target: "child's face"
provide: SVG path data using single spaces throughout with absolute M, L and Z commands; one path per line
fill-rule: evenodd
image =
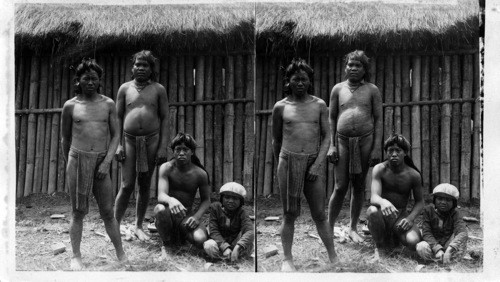
M 441 212 L 447 212 L 451 210 L 453 206 L 453 201 L 451 198 L 439 196 L 436 196 L 435 203 L 437 209 Z
M 222 200 L 222 204 L 224 208 L 230 211 L 233 211 L 240 207 L 241 201 L 241 200 L 239 197 L 231 195 L 223 195 Z

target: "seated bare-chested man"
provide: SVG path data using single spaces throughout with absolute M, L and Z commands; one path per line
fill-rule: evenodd
M 381 144 L 382 132 L 382 100 L 380 92 L 376 86 L 368 82 L 370 77 L 369 70 L 369 58 L 361 51 L 356 50 L 348 54 L 345 58 L 345 72 L 347 80 L 335 85 L 331 92 L 329 110 L 329 118 L 331 133 L 331 142 L 327 157 L 334 165 L 335 181 L 335 188 L 329 202 L 329 223 L 332 230 L 342 207 L 344 199 L 349 187 L 349 183 L 352 183 L 352 194 L 350 208 L 350 224 L 347 234 L 356 244 L 365 240 L 358 234 L 357 225 L 364 201 L 365 179 L 371 162 L 373 166 L 380 161 L 380 150 L 376 144 Z
M 384 149 L 387 159 L 374 167 L 373 172 L 371 188 L 371 206 L 367 209 L 368 227 L 376 244 L 375 251 L 375 260 L 380 259 L 380 251 L 386 250 L 391 247 L 391 242 L 400 242 L 414 251 L 416 246 L 421 240 L 420 231 L 414 223 L 415 218 L 420 214 L 424 206 L 422 191 L 422 179 L 420 173 L 409 156 L 407 155 L 410 149 L 410 144 L 402 135 L 394 134 L 385 141 L 384 145 Z M 407 206 L 411 191 L 415 202 L 410 214 L 407 210 Z
M 163 164 L 159 169 L 158 192 L 158 203 L 154 210 L 156 221 L 156 226 L 163 243 L 162 250 L 162 259 L 168 258 L 168 249 L 174 244 L 179 244 L 186 240 L 199 248 L 203 248 L 203 244 L 208 238 L 207 230 L 200 220 L 210 205 L 210 189 L 208 175 L 201 163 L 194 153 L 197 145 L 193 137 L 188 134 L 180 133 L 172 140 L 171 146 L 174 155 L 173 159 Z M 195 212 L 192 207 L 197 191 L 199 192 L 201 202 Z
M 312 216 L 319 234 L 326 247 L 330 262 L 335 263 L 338 259 L 334 248 L 333 235 L 333 230 L 329 228 L 324 209 L 326 193 L 322 180 L 325 160 L 329 144 L 329 133 L 326 103 L 321 99 L 311 95 L 312 89 L 311 83 L 313 71 L 307 63 L 300 59 L 294 59 L 285 72 L 285 78 L 287 82 L 284 88 L 287 97 L 277 102 L 274 106 L 272 114 L 273 152 L 278 165 L 277 169 L 278 179 L 284 211 L 284 217 L 280 232 L 284 255 L 281 271 L 296 271 L 293 261 L 292 248 L 295 220 L 300 214 L 300 205 L 302 192 L 308 202 Z
M 133 230 L 139 240 L 149 240 L 143 229 L 143 224 L 150 196 L 150 185 L 153 172 L 156 164 L 161 164 L 167 160 L 168 132 L 168 102 L 166 90 L 162 85 L 154 81 L 156 77 L 155 68 L 156 59 L 150 51 L 143 50 L 133 55 L 132 81 L 124 83 L 118 91 L 116 104 L 120 134 L 123 130 L 123 146 L 119 145 L 115 155 L 117 160 L 122 162 L 121 170 L 122 182 L 121 188 L 116 198 L 115 207 L 115 217 L 120 224 L 128 205 L 129 199 L 135 189 L 136 177 L 139 187 L 139 191 L 136 203 L 136 221 Z
M 118 224 L 113 215 L 113 195 L 109 169 L 119 141 L 119 135 L 115 105 L 111 99 L 99 94 L 100 82 L 104 70 L 93 60 L 85 60 L 76 68 L 75 87 L 76 97 L 66 101 L 62 109 L 61 124 L 61 131 L 63 156 L 67 164 L 66 171 L 66 182 L 69 188 L 72 207 L 72 218 L 69 230 L 73 254 L 71 265 L 71 270 L 81 270 L 83 266 L 80 249 L 84 217 L 89 211 L 89 198 L 91 190 L 94 195 L 98 205 L 100 214 L 104 222 L 106 231 L 115 248 L 117 256 L 120 261 L 126 261 L 127 257 L 123 251 Z

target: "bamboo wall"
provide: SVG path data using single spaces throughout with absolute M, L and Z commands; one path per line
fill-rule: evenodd
M 394 131 L 402 134 L 410 140 L 412 147 L 410 154 L 423 176 L 424 195 L 429 195 L 438 183 L 448 182 L 458 187 L 463 200 L 479 199 L 481 116 L 479 60 L 479 53 L 473 51 L 460 54 L 388 55 L 371 58 L 371 82 L 377 85 L 383 97 L 383 135 L 382 142 Z M 256 65 L 256 161 L 254 176 L 257 195 L 279 194 L 276 176 L 276 164 L 272 158 L 271 135 L 271 110 L 275 102 L 283 98 L 282 91 L 282 74 L 279 68 L 288 66 L 291 58 L 281 58 L 257 56 Z M 329 103 L 329 94 L 334 85 L 342 81 L 344 72 L 343 57 L 328 55 L 303 56 L 314 70 L 314 94 Z M 328 163 L 325 168 L 326 176 L 325 180 L 327 196 L 331 196 L 334 186 L 333 164 Z M 365 197 L 370 199 L 371 168 L 367 179 Z M 383 144 L 376 144 L 382 149 Z
M 215 192 L 224 182 L 233 181 L 241 183 L 246 187 L 250 197 L 253 197 L 254 117 L 254 90 L 253 54 L 237 54 L 222 56 L 185 55 L 162 57 L 155 70 L 160 74 L 158 80 L 167 90 L 170 108 L 169 115 L 170 140 L 178 132 L 185 132 L 193 135 L 199 146 L 195 152 L 205 166 L 210 178 L 212 188 Z M 65 184 L 65 165 L 60 147 L 60 119 L 61 109 L 64 102 L 73 96 L 72 80 L 74 73 L 70 66 L 76 67 L 79 62 L 54 62 L 49 57 L 24 55 L 16 58 L 16 85 L 15 92 L 16 124 L 17 198 L 36 193 L 68 192 L 68 188 Z M 130 79 L 132 65 L 131 54 L 97 54 L 96 60 L 104 69 L 105 74 L 101 84 L 103 94 L 115 100 L 119 86 Z M 111 168 L 111 176 L 115 194 L 118 190 L 121 180 L 119 163 L 113 161 Z M 157 197 L 157 174 L 155 170 L 151 187 L 151 197 Z M 169 149 L 169 157 L 173 157 Z

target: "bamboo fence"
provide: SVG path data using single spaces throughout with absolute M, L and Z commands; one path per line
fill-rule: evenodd
M 178 132 L 185 132 L 193 135 L 198 144 L 196 153 L 208 172 L 211 186 L 214 191 L 218 190 L 223 183 L 230 181 L 238 181 L 246 187 L 249 195 L 253 197 L 254 178 L 253 171 L 255 146 L 254 123 L 254 56 L 250 53 L 241 53 L 222 56 L 184 54 L 161 57 L 156 67 L 159 74 L 158 80 L 167 90 L 169 101 L 169 141 Z M 67 192 L 68 188 L 65 184 L 65 165 L 60 146 L 60 128 L 61 110 L 64 102 L 74 96 L 72 79 L 74 74 L 70 67 L 78 65 L 79 61 L 52 61 L 50 57 L 23 54 L 16 59 L 16 94 L 15 98 L 16 116 L 16 157 L 17 181 L 16 194 L 18 198 L 35 193 Z M 102 94 L 116 100 L 116 94 L 121 84 L 131 79 L 131 54 L 106 54 L 96 54 L 96 61 L 104 68 L 104 76 L 101 82 Z M 121 184 L 120 163 L 113 160 L 110 171 L 115 196 Z M 157 197 L 157 169 L 154 171 L 150 197 Z M 170 159 L 173 153 L 168 149 Z
M 438 183 L 448 182 L 454 184 L 460 189 L 461 199 L 468 201 L 479 199 L 480 171 L 481 115 L 482 104 L 480 97 L 479 53 L 474 51 L 468 51 L 455 54 L 401 54 L 381 55 L 371 58 L 371 82 L 378 87 L 383 98 L 383 142 L 392 132 L 401 133 L 413 144 L 409 154 L 422 173 L 424 193 L 427 197 Z M 276 179 L 269 176 L 276 173 L 276 165 L 270 157 L 272 135 L 270 133 L 272 108 L 275 102 L 283 98 L 281 93 L 275 93 L 282 81 L 275 78 L 281 67 L 286 67 L 292 58 L 256 57 L 256 117 L 254 181 L 257 195 L 279 194 L 279 187 L 274 186 Z M 329 95 L 332 87 L 343 80 L 343 57 L 330 54 L 319 54 L 312 56 L 303 56 L 314 70 L 314 94 L 329 103 Z M 325 190 L 328 196 L 332 193 L 334 186 L 333 165 L 326 164 Z M 366 182 L 365 197 L 369 200 L 371 177 L 371 169 Z M 384 155 L 382 144 L 375 144 Z

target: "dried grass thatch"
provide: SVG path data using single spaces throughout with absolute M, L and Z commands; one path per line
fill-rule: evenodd
M 234 4 L 160 5 L 130 5 L 126 6 L 108 5 L 73 4 L 22 4 L 16 5 L 15 14 L 15 35 L 16 49 L 26 49 L 38 51 L 51 50 L 55 53 L 71 53 L 109 49 L 116 51 L 143 48 L 151 49 L 158 54 L 163 54 L 169 52 L 200 52 L 217 50 L 223 52 L 247 50 L 253 50 L 254 42 L 254 4 Z
M 311 50 L 328 52 L 335 51 L 342 52 L 356 48 L 360 48 L 374 52 L 378 51 L 425 50 L 433 51 L 440 50 L 477 49 L 479 32 L 479 5 L 477 0 L 458 0 L 456 4 L 397 4 L 393 3 L 371 2 L 294 3 L 257 3 L 256 8 L 257 53 L 263 53 L 281 52 L 292 49 L 296 52 Z

